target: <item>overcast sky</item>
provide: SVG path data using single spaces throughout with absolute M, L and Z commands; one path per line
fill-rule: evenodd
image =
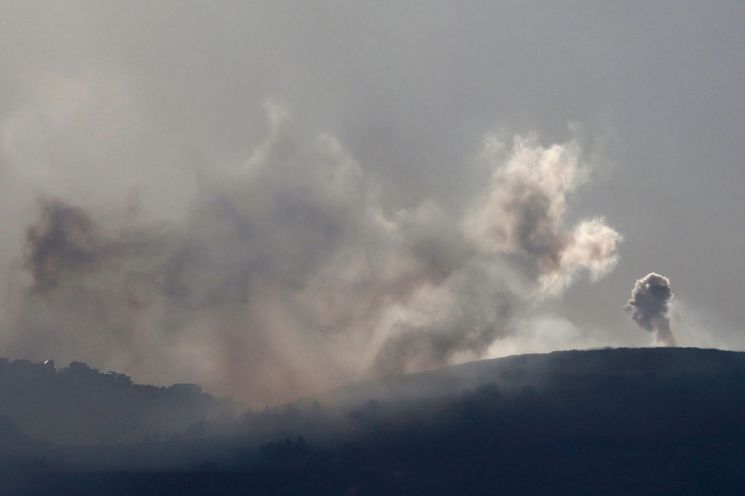
M 587 178 L 567 190 L 566 226 L 598 216 L 624 239 L 617 245 L 617 265 L 605 267 L 597 280 L 579 275 L 559 293 L 535 300 L 535 318 L 526 331 L 489 335 L 489 348 L 467 348 L 479 356 L 573 347 L 652 344 L 652 335 L 637 327 L 623 308 L 636 279 L 654 271 L 669 277 L 674 295 L 672 320 L 679 344 L 745 349 L 745 220 L 745 166 L 742 150 L 745 125 L 745 5 L 741 2 L 495 2 L 491 1 L 351 2 L 347 1 L 281 2 L 37 2 L 0 0 L 0 264 L 5 280 L 0 293 L 13 317 L 2 318 L 2 355 L 40 359 L 49 354 L 60 360 L 85 359 L 102 368 L 116 367 L 140 379 L 159 382 L 180 380 L 154 365 L 159 356 L 136 357 L 139 347 L 122 347 L 125 358 L 95 348 L 120 346 L 126 325 L 95 346 L 65 324 L 54 330 L 19 314 L 46 311 L 21 304 L 33 284 L 28 273 L 28 228 L 38 223 L 40 198 L 53 199 L 106 215 L 135 210 L 152 225 L 180 222 L 204 187 L 250 162 L 271 130 L 271 112 L 286 114 L 293 136 L 329 135 L 359 167 L 374 200 L 359 209 L 381 210 L 388 220 L 433 204 L 459 227 L 497 167 L 482 158 L 489 136 L 510 146 L 513 136 L 535 136 L 534 148 L 576 145 Z M 222 392 L 235 393 L 235 386 L 217 378 L 212 365 L 184 379 L 209 384 Z M 326 386 L 336 370 L 360 370 L 345 364 L 290 392 Z M 300 175 L 318 173 L 311 164 Z M 406 237 L 407 223 L 396 221 Z M 313 305 L 302 299 L 303 312 Z

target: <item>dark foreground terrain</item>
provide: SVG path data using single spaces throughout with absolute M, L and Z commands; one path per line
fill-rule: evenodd
M 483 361 L 436 371 L 364 383 L 282 407 L 235 415 L 224 405 L 192 388 L 149 390 L 141 398 L 121 382 L 121 403 L 129 407 L 138 424 L 129 426 L 128 416 L 117 419 L 118 432 L 144 434 L 129 441 L 112 442 L 86 435 L 84 443 L 61 442 L 42 428 L 31 433 L 18 427 L 16 396 L 0 388 L 0 452 L 3 462 L 0 478 L 1 494 L 76 494 L 125 495 L 204 494 L 307 494 L 330 495 L 448 494 L 695 495 L 745 494 L 745 353 L 692 349 L 655 348 L 557 352 Z M 176 408 L 178 420 L 198 418 L 181 431 L 160 432 L 168 409 L 153 409 L 152 395 Z M 134 407 L 124 400 L 133 394 L 142 405 Z M 97 382 L 90 370 L 88 381 Z

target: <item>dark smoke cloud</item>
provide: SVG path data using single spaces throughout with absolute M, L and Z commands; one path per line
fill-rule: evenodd
M 669 279 L 659 274 L 651 273 L 636 281 L 625 309 L 630 312 L 633 319 L 639 326 L 648 331 L 656 333 L 656 340 L 666 346 L 676 346 L 676 340 L 672 330 L 669 311 L 669 303 L 673 296 Z
M 26 254 L 25 267 L 33 274 L 34 290 L 44 292 L 52 290 L 60 285 L 69 275 L 90 269 L 100 255 L 101 247 L 92 219 L 82 209 L 56 201 L 42 201 L 41 218 L 38 224 L 28 229 L 27 234 L 28 253 Z
M 499 157 L 489 155 L 494 178 L 488 188 L 465 214 L 447 212 L 433 202 L 387 214 L 375 186 L 351 154 L 332 135 L 307 136 L 297 131 L 282 106 L 267 104 L 269 132 L 241 168 L 204 177 L 183 216 L 164 224 L 145 220 L 130 212 L 116 213 L 78 206 L 63 200 L 41 202 L 39 217 L 27 231 L 25 268 L 33 280 L 15 314 L 10 348 L 22 356 L 86 361 L 132 374 L 137 379 L 201 382 L 211 391 L 239 396 L 254 403 L 276 401 L 368 375 L 417 370 L 482 356 L 496 340 L 514 334 L 520 314 L 537 300 L 560 293 L 581 271 L 597 278 L 615 266 L 619 234 L 596 218 L 569 230 L 563 226 L 567 197 L 583 180 L 577 146 L 571 143 L 543 147 L 532 139 L 519 139 Z

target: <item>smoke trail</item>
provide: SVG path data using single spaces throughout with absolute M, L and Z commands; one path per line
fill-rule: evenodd
M 656 333 L 656 340 L 666 346 L 676 346 L 676 340 L 671 327 L 669 311 L 669 303 L 673 296 L 669 279 L 659 274 L 651 273 L 636 281 L 631 293 L 631 297 L 624 308 L 631 313 L 632 318 L 639 326 L 648 331 Z

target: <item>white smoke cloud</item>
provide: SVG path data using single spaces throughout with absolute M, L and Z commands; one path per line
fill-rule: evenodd
M 587 181 L 588 171 L 580 167 L 580 155 L 577 143 L 572 142 L 544 147 L 540 146 L 534 137 L 523 138 L 517 137 L 509 157 L 503 158 L 498 147 L 491 143 L 487 149 L 498 151 L 489 157 L 495 164 L 490 190 L 483 201 L 472 211 L 466 221 L 466 229 L 470 239 L 481 252 L 489 254 L 511 254 L 519 258 L 526 269 L 537 281 L 541 292 L 555 294 L 569 285 L 577 273 L 584 270 L 596 279 L 611 270 L 617 263 L 616 247 L 621 239 L 620 235 L 598 218 L 583 222 L 571 231 L 564 226 L 568 198 L 578 186 Z

